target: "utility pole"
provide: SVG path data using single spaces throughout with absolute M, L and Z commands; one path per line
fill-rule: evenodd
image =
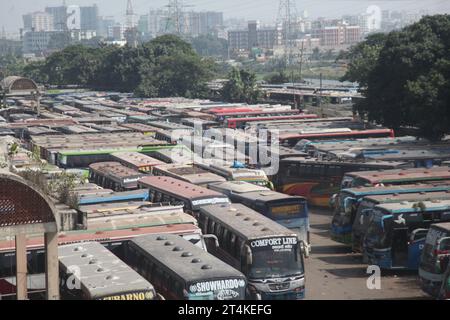
M 326 117 L 324 115 L 322 103 L 322 73 L 320 73 L 320 86 L 319 93 L 318 104 L 321 116 L 322 118 Z

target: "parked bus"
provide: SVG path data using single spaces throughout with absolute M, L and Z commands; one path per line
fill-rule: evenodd
M 303 299 L 305 295 L 305 285 L 304 264 L 302 252 L 302 244 L 295 233 L 242 204 L 224 204 L 222 205 L 209 205 L 201 208 L 198 217 L 200 227 L 206 233 L 216 235 L 219 242 L 219 247 L 207 240 L 208 251 L 212 253 L 227 263 L 242 271 L 248 279 L 247 297 L 251 299 L 264 300 L 276 299 L 283 300 L 292 300 Z
M 153 158 L 157 159 L 169 164 L 175 163 L 180 164 L 191 164 L 194 162 L 194 158 L 199 156 L 194 154 L 191 150 L 186 148 L 187 147 L 181 146 L 184 148 L 180 148 L 171 150 L 167 149 L 154 152 L 151 154 Z
M 153 167 L 159 165 L 164 164 L 164 162 L 146 155 L 136 152 L 122 152 L 120 153 L 114 153 L 111 155 L 114 161 L 120 162 L 123 165 L 137 171 L 145 173 L 152 173 Z
M 96 242 L 80 243 L 61 246 L 58 249 L 61 284 L 61 293 L 62 299 L 71 300 L 157 300 L 157 294 L 152 284 L 127 265 L 102 245 Z M 78 288 L 73 284 L 80 284 Z
M 341 188 L 352 188 L 362 186 L 400 185 L 413 183 L 435 181 L 450 180 L 450 168 L 446 165 L 441 167 L 434 167 L 426 169 L 424 168 L 408 168 L 388 170 L 378 171 L 367 171 L 346 173 L 342 179 Z
M 261 117 L 268 118 L 266 117 L 285 116 L 299 115 L 301 111 L 297 109 L 289 110 L 274 110 L 264 109 L 266 110 L 259 109 L 261 110 L 239 111 L 230 111 L 232 110 L 227 111 L 215 112 L 216 121 L 223 121 L 230 118 L 246 118 Z
M 340 191 L 339 195 L 334 198 L 333 211 L 333 216 L 331 226 L 331 238 L 336 241 L 347 244 L 351 244 L 352 229 L 359 206 L 364 197 L 379 195 L 391 195 L 396 194 L 401 195 L 410 193 L 435 192 L 445 192 L 450 191 L 450 181 L 443 181 L 438 183 L 434 182 L 429 184 L 415 184 L 380 187 L 363 187 L 344 189 Z
M 58 237 L 58 245 L 89 242 L 95 241 L 100 243 L 120 258 L 123 258 L 124 250 L 124 244 L 136 237 L 145 235 L 159 233 L 157 234 L 166 233 L 175 234 L 182 237 L 206 251 L 203 236 L 199 227 L 191 223 L 174 225 L 162 224 L 157 226 L 125 229 L 119 229 L 106 231 L 90 230 L 83 230 L 60 233 Z M 27 239 L 28 281 L 29 297 L 39 299 L 43 299 L 45 295 L 45 259 L 44 238 L 40 236 L 38 237 L 30 237 Z M 15 297 L 16 287 L 15 280 L 16 256 L 16 250 L 14 241 L 0 241 L 0 295 L 2 299 Z
M 148 193 L 144 190 L 138 189 L 140 190 L 126 191 L 122 192 L 94 193 L 90 193 L 81 195 L 77 192 L 79 200 L 78 201 L 78 205 L 90 205 L 94 204 L 123 202 L 134 201 L 148 201 Z
M 273 189 L 273 185 L 269 179 L 264 171 L 260 169 L 246 168 L 233 167 L 232 165 L 222 165 L 213 161 L 204 160 L 196 162 L 197 165 L 211 172 L 224 177 L 228 181 L 243 181 Z
M 227 181 L 222 176 L 218 175 L 206 170 L 199 166 L 195 164 L 187 164 L 183 165 L 177 164 L 165 164 L 154 167 L 153 172 L 153 176 L 167 176 L 175 178 L 197 185 L 206 187 L 210 183 Z
M 376 265 L 384 269 L 400 269 L 417 270 L 419 266 L 420 255 L 425 243 L 425 239 L 429 228 L 431 224 L 450 221 L 450 200 L 436 200 L 434 201 L 390 203 L 383 204 L 375 206 L 372 213 L 372 219 L 368 227 L 363 244 L 363 255 L 365 260 L 371 265 Z
M 138 183 L 140 187 L 149 190 L 149 197 L 153 203 L 164 202 L 169 202 L 173 204 L 178 203 L 183 203 L 185 210 L 191 213 L 199 210 L 202 205 L 221 203 L 228 203 L 229 201 L 228 197 L 221 193 L 180 180 L 171 177 L 153 176 L 142 178 Z
M 400 162 L 393 162 L 375 161 L 361 162 L 349 160 L 345 161 L 333 160 L 319 160 L 315 158 L 293 157 L 281 159 L 278 172 L 272 179 L 277 190 L 285 194 L 302 196 L 308 199 L 310 205 L 328 207 L 330 203 L 330 197 L 339 191 L 343 177 L 347 172 L 390 169 L 406 167 L 410 166 L 409 164 Z
M 352 228 L 352 233 L 351 237 L 352 241 L 352 248 L 353 252 L 362 252 L 362 243 L 369 224 L 371 220 L 372 209 L 377 205 L 387 203 L 394 203 L 406 201 L 423 201 L 446 200 L 450 200 L 450 190 L 442 192 L 427 192 L 411 193 L 399 194 L 377 195 L 365 197 L 361 200 L 356 211 L 356 214 Z
M 299 240 L 304 242 L 307 256 L 310 248 L 309 223 L 309 214 L 306 199 L 302 197 L 285 195 L 281 193 L 270 190 L 266 188 L 241 181 L 229 181 L 222 183 L 210 184 L 208 188 L 222 193 L 227 196 L 232 202 L 243 204 L 265 216 L 298 233 Z
M 125 252 L 125 261 L 130 265 L 140 274 L 153 284 L 157 290 L 167 299 L 174 300 L 245 300 L 246 278 L 242 273 L 208 253 L 180 237 L 169 235 L 149 235 L 133 239 L 127 244 Z
M 291 147 L 294 147 L 299 141 L 304 139 L 309 140 L 319 140 L 342 139 L 360 139 L 367 138 L 390 137 L 394 138 L 394 131 L 391 129 L 378 129 L 356 130 L 352 130 L 348 128 L 338 128 L 334 129 L 299 130 L 299 133 L 289 133 L 283 134 L 279 136 L 279 141 L 280 145 Z
M 129 147 L 113 148 L 91 149 L 74 149 L 76 150 L 65 149 L 58 151 L 57 154 L 55 163 L 59 166 L 65 168 L 86 167 L 93 163 L 99 162 L 112 161 L 111 154 L 119 152 L 137 152 L 145 154 L 150 154 L 153 152 L 165 149 L 173 149 L 183 147 L 175 144 L 166 144 L 168 145 L 150 146 Z
M 251 122 L 260 121 L 265 121 L 270 120 L 268 121 L 277 120 L 282 120 L 305 119 L 310 119 L 317 118 L 318 116 L 314 114 L 298 114 L 296 115 L 273 116 L 254 117 L 236 118 L 229 118 L 224 121 L 226 127 L 229 128 L 235 129 L 237 128 L 241 129 L 245 128 L 246 124 Z
M 128 191 L 138 189 L 137 181 L 145 176 L 145 174 L 135 170 L 128 168 L 117 162 L 100 162 L 89 165 L 90 172 L 89 177 L 90 181 L 95 183 L 105 188 L 109 188 L 115 191 Z
M 433 297 L 441 299 L 450 299 L 450 266 L 449 262 L 450 254 L 450 223 L 440 223 L 431 225 L 425 240 L 425 245 L 422 252 L 419 268 L 419 274 L 422 289 Z

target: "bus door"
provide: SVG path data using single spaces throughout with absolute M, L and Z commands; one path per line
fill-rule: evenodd
M 401 267 L 405 267 L 408 262 L 408 228 L 404 227 L 405 228 L 395 228 L 393 233 L 392 244 L 392 268 Z
M 429 229 L 415 229 L 411 234 L 408 246 L 408 269 L 418 270 L 420 261 L 420 257 L 425 244 L 426 237 Z

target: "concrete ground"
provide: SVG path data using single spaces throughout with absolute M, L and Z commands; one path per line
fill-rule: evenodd
M 312 249 L 310 257 L 305 259 L 306 275 L 306 299 L 314 300 L 321 299 L 341 299 L 345 300 L 364 299 L 430 299 L 427 295 L 422 292 L 419 286 L 417 272 L 405 271 L 390 271 L 382 272 L 381 283 L 381 289 L 369 290 L 366 283 L 370 274 L 366 273 L 367 265 L 362 263 L 361 255 L 352 253 L 349 247 L 336 242 L 330 239 L 329 234 L 331 219 L 331 211 L 314 208 L 310 208 L 311 239 Z

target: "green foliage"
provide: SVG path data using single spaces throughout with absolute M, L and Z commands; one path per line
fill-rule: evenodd
M 179 96 L 200 97 L 206 94 L 206 82 L 212 78 L 213 64 L 208 60 L 201 59 L 190 44 L 173 35 L 165 35 L 155 39 L 136 48 L 98 45 L 97 48 L 83 46 L 79 44 L 70 46 L 61 51 L 54 53 L 43 62 L 30 64 L 24 67 L 24 74 L 42 83 L 57 85 L 65 85 L 72 84 L 85 86 L 95 89 L 110 90 L 126 92 L 133 92 L 142 97 L 169 96 Z
M 227 40 L 218 38 L 211 35 L 201 35 L 197 37 L 190 40 L 191 44 L 198 54 L 205 56 L 215 56 L 224 58 L 228 56 L 228 44 Z
M 228 82 L 224 86 L 222 90 L 222 97 L 225 101 L 232 102 L 245 102 L 251 104 L 256 103 L 261 96 L 261 92 L 258 87 L 256 81 L 256 77 L 255 73 L 242 69 L 233 68 L 230 73 L 228 77 Z
M 280 72 L 267 75 L 264 79 L 267 83 L 274 84 L 282 84 L 292 81 L 287 75 L 284 71 L 280 71 Z
M 385 36 L 379 36 L 379 42 L 372 43 L 367 41 L 360 45 L 361 50 L 357 51 L 357 55 L 350 57 L 351 65 L 347 79 L 360 82 L 366 99 L 356 105 L 357 111 L 368 119 L 396 129 L 402 126 L 418 127 L 421 136 L 434 140 L 439 140 L 450 131 L 450 15 L 425 16 L 418 22 L 399 31 L 392 32 Z

